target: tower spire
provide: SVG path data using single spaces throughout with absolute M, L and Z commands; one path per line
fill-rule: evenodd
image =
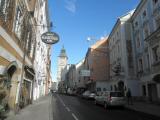
M 67 57 L 66 51 L 64 47 L 64 46 L 63 44 L 59 57 Z

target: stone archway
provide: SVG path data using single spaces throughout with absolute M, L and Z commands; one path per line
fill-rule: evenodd
M 14 106 L 16 98 L 16 93 L 17 85 L 15 81 L 18 79 L 16 79 L 17 77 L 16 73 L 18 66 L 18 65 L 16 61 L 11 62 L 6 68 L 5 71 L 6 80 L 5 81 L 5 89 L 6 95 L 4 99 L 7 108 L 14 108 Z

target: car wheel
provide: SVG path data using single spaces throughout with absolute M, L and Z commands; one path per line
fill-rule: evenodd
M 104 108 L 107 109 L 107 104 L 108 103 L 104 102 Z

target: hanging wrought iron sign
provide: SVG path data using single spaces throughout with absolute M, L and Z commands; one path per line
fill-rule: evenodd
M 59 40 L 59 35 L 57 33 L 51 32 L 46 32 L 42 34 L 41 37 L 42 41 L 47 44 L 54 44 L 58 42 Z

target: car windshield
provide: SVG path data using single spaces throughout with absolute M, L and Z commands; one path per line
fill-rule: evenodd
M 112 97 L 123 97 L 124 96 L 122 92 L 111 92 L 110 95 Z

